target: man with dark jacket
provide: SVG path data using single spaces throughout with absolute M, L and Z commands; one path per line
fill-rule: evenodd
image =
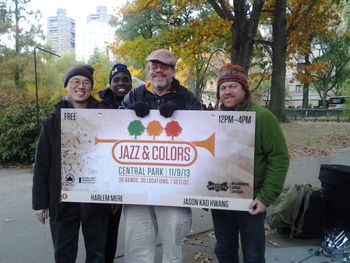
M 163 263 L 178 263 L 182 262 L 182 253 L 181 240 L 185 237 L 189 230 L 191 225 L 191 209 L 186 207 L 151 206 L 143 205 L 124 205 L 125 225 L 125 263 L 137 263 L 144 262 L 151 263 L 155 261 L 156 239 L 158 233 L 163 246 Z M 138 87 L 127 94 L 123 101 L 122 106 L 128 109 L 133 109 L 138 117 L 144 117 L 148 115 L 151 109 L 159 109 L 159 113 L 166 118 L 171 117 L 175 110 L 201 110 L 202 106 L 200 102 L 194 95 L 194 94 L 181 85 L 175 77 L 175 69 L 176 61 L 173 55 L 169 50 L 164 49 L 160 49 L 152 52 L 147 59 L 147 66 L 148 82 L 144 85 Z
M 155 261 L 156 239 L 158 233 L 162 243 L 163 250 L 162 263 L 178 263 L 182 262 L 182 252 L 181 241 L 188 232 L 191 224 L 191 212 L 190 208 L 180 207 L 154 206 L 140 205 L 124 205 L 125 227 L 125 263 L 139 263 L 144 262 L 151 263 Z M 160 114 L 166 118 L 171 117 L 175 110 L 202 110 L 201 102 L 193 94 L 184 87 L 180 85 L 179 81 L 175 79 L 175 69 L 176 61 L 171 52 L 165 49 L 159 49 L 151 53 L 147 59 L 147 72 L 149 81 L 144 85 L 140 86 L 126 95 L 123 101 L 122 106 L 129 109 L 133 109 L 138 117 L 144 117 L 148 115 L 151 109 L 159 109 Z
M 61 116 L 61 108 L 99 108 L 99 103 L 90 95 L 93 87 L 93 68 L 89 65 L 79 65 L 70 69 L 67 73 L 64 80 L 64 86 L 67 92 L 67 96 L 55 105 L 55 110 L 45 121 L 39 137 L 38 145 L 35 162 L 32 193 L 32 206 L 39 221 L 44 224 L 50 215 L 50 226 L 53 243 L 55 262 L 66 263 L 72 263 L 76 261 L 78 246 L 79 229 L 81 223 L 86 250 L 86 263 L 104 263 L 104 255 L 107 232 L 108 219 L 111 209 L 111 205 L 99 204 L 77 203 L 61 202 L 61 133 L 60 128 Z
M 124 97 L 132 88 L 132 81 L 131 74 L 126 65 L 119 63 L 117 63 L 112 66 L 109 76 L 109 87 L 99 92 L 99 95 L 102 100 L 101 102 L 104 108 L 111 109 L 115 108 L 115 110 L 119 108 Z M 118 232 L 120 219 L 122 211 L 121 205 L 114 205 L 114 207 L 109 218 L 107 238 L 105 253 L 105 263 L 113 263 L 116 252 L 117 246 Z

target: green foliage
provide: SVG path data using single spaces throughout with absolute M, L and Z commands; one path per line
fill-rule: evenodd
M 2 25 L 0 27 L 0 34 L 12 42 L 0 45 L 0 67 L 6 71 L 5 74 L 0 74 L 0 82 L 5 80 L 6 82 L 13 81 L 17 88 L 26 88 L 28 72 L 28 68 L 32 69 L 34 67 L 28 67 L 28 62 L 32 57 L 31 51 L 35 46 L 39 45 L 38 42 L 44 38 L 42 29 L 38 19 L 41 16 L 40 11 L 31 11 L 27 6 L 30 0 L 10 0 L 0 2 L 0 20 Z
M 33 122 L 35 117 L 35 112 L 33 108 L 29 108 L 19 114 L 6 114 L 0 118 L 1 123 L 0 128 L 0 162 L 13 161 L 29 161 L 33 159 L 33 150 L 35 147 L 36 127 L 37 127 L 35 122 Z
M 202 15 L 208 10 L 208 5 L 203 1 L 199 1 L 201 6 L 195 10 L 193 4 L 192 7 L 189 3 L 183 4 L 177 1 L 176 5 L 173 1 L 164 0 L 154 1 L 152 3 L 148 1 L 145 2 L 141 0 L 142 1 L 133 1 L 133 3 L 128 3 L 122 7 L 116 15 L 112 17 L 111 25 L 117 28 L 116 32 L 119 38 L 123 40 L 132 40 L 141 36 L 144 39 L 149 39 L 159 34 L 164 30 L 170 30 L 186 24 L 188 23 L 191 17 L 195 16 L 194 13 L 198 16 Z
M 103 89 L 108 85 L 109 73 L 112 66 L 111 61 L 110 63 L 109 58 L 105 53 L 101 52 L 96 48 L 87 63 L 93 66 L 94 70 L 94 86 L 92 91 L 92 95 L 96 98 L 99 99 L 98 92 Z
M 33 162 L 36 146 L 36 141 L 38 134 L 38 129 L 36 115 L 36 110 L 34 96 L 31 96 L 23 92 L 19 92 L 15 90 L 7 94 L 2 89 L 0 104 L 1 108 L 0 119 L 0 163 L 13 162 Z M 41 121 L 46 117 L 48 113 L 52 108 L 52 103 L 47 102 L 41 106 L 40 117 Z
M 310 71 L 313 83 L 321 98 L 325 98 L 331 90 L 333 94 L 342 95 L 348 88 L 348 77 L 350 73 L 350 69 L 349 65 L 350 61 L 350 37 L 347 30 L 345 33 L 337 32 L 330 32 L 334 34 L 326 36 L 319 35 L 316 39 L 315 46 L 320 48 L 321 54 L 315 58 L 307 69 Z

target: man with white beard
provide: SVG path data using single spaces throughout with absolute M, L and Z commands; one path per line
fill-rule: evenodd
M 163 250 L 162 263 L 178 263 L 182 262 L 182 251 L 181 240 L 185 237 L 189 230 L 191 225 L 191 209 L 184 207 L 150 206 L 149 205 L 124 205 L 125 227 L 125 263 L 150 263 L 155 262 L 156 238 L 158 233 L 162 243 Z M 175 71 L 176 61 L 172 53 L 166 49 L 159 49 L 151 53 L 147 58 L 147 68 L 146 68 L 148 80 L 145 85 L 140 86 L 126 95 L 122 103 L 122 107 L 134 110 L 137 116 L 144 117 L 148 115 L 151 109 L 159 109 L 160 114 L 166 118 L 171 117 L 175 110 L 202 110 L 202 106 L 200 102 L 193 93 L 181 85 L 175 77 Z

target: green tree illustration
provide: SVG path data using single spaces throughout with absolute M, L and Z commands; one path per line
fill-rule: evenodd
M 154 140 L 156 138 L 154 137 L 161 135 L 164 129 L 161 125 L 159 121 L 155 120 L 149 122 L 146 128 L 148 135 L 152 136 Z
M 137 139 L 137 136 L 139 136 L 143 134 L 145 130 L 145 128 L 140 120 L 135 120 L 131 122 L 130 122 L 128 126 L 128 131 L 130 135 L 134 136 L 134 139 Z
M 182 132 L 182 128 L 178 122 L 176 121 L 171 121 L 169 122 L 168 122 L 165 128 L 166 135 L 170 137 L 171 137 L 172 141 L 173 140 L 175 136 L 176 137 L 180 135 Z

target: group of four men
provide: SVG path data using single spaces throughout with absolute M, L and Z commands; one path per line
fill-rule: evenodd
M 50 225 L 56 262 L 68 263 L 76 261 L 79 230 L 81 224 L 86 250 L 86 263 L 113 262 L 116 250 L 118 227 L 122 209 L 119 205 L 60 202 L 61 180 L 61 159 L 60 110 L 64 108 L 124 108 L 134 110 L 137 116 L 142 118 L 148 115 L 151 109 L 158 109 L 161 115 L 168 118 L 177 110 L 202 110 L 201 103 L 194 94 L 181 85 L 175 77 L 176 60 L 171 52 L 165 49 L 159 49 L 151 53 L 147 58 L 147 83 L 132 90 L 131 75 L 126 65 L 117 63 L 112 67 L 109 77 L 109 87 L 98 93 L 103 101 L 99 102 L 91 96 L 93 85 L 93 68 L 88 65 L 78 65 L 68 71 L 63 82 L 68 95 L 55 105 L 55 111 L 46 119 L 40 134 L 36 156 L 33 181 L 33 208 L 39 221 L 43 223 L 50 216 Z M 256 124 L 254 170 L 254 198 L 248 211 L 211 210 L 217 242 L 215 250 L 219 262 L 238 262 L 239 234 L 245 263 L 263 263 L 265 247 L 264 224 L 266 207 L 274 201 L 282 190 L 289 162 L 287 146 L 281 129 L 273 114 L 252 102 L 246 74 L 240 65 L 225 64 L 218 73 L 217 98 L 220 102 L 219 110 L 256 111 Z M 142 262 L 151 263 L 155 262 L 156 241 L 157 234 L 161 239 L 163 251 L 162 263 L 182 263 L 182 249 L 181 242 L 191 227 L 191 209 L 184 207 L 137 205 L 126 205 L 122 208 L 125 219 L 125 262 L 134 263 Z

